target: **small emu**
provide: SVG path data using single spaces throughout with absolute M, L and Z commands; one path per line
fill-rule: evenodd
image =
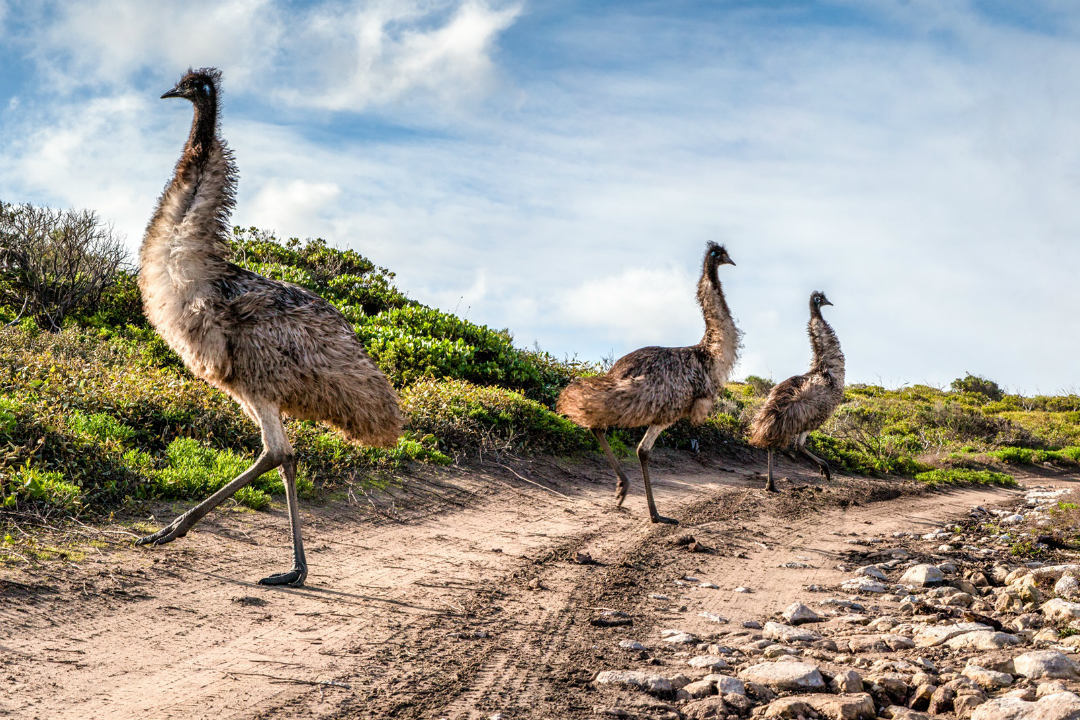
M 394 445 L 403 425 L 397 397 L 389 382 L 365 352 L 349 322 L 327 301 L 299 286 L 269 279 L 229 263 L 229 219 L 234 202 L 237 173 L 231 152 L 218 134 L 217 118 L 220 72 L 212 67 L 187 72 L 162 98 L 185 98 L 195 105 L 192 127 L 173 176 L 165 188 L 146 231 L 140 254 L 139 284 L 147 318 L 192 373 L 229 394 L 261 429 L 263 451 L 251 466 L 225 486 L 157 532 L 137 540 L 138 545 L 167 543 L 182 536 L 216 506 L 265 472 L 278 468 L 284 481 L 293 545 L 293 568 L 258 581 L 270 585 L 302 585 L 307 573 L 295 482 L 296 460 L 282 423 L 281 414 L 329 423 L 354 441 L 381 446 Z
M 677 523 L 658 514 L 651 490 L 648 462 L 652 447 L 661 432 L 679 419 L 689 417 L 694 424 L 701 424 L 712 411 L 717 393 L 723 388 L 737 357 L 740 335 L 731 317 L 717 273 L 719 265 L 734 264 L 724 247 L 711 242 L 707 245 L 701 276 L 697 288 L 697 300 L 702 309 L 706 327 L 704 337 L 698 344 L 687 347 L 647 347 L 636 350 L 620 358 L 605 375 L 577 379 L 565 388 L 558 399 L 556 410 L 579 425 L 591 429 L 617 476 L 616 504 L 621 506 L 628 490 L 628 481 L 606 440 L 606 429 L 613 427 L 648 427 L 636 450 L 641 467 L 651 522 Z
M 816 463 L 825 479 L 830 480 L 831 474 L 827 463 L 810 452 L 805 445 L 808 433 L 822 425 L 842 401 L 845 378 L 845 360 L 836 334 L 822 316 L 820 307 L 832 304 L 821 291 L 814 291 L 810 297 L 810 319 L 807 327 L 813 354 L 810 371 L 806 374 L 792 377 L 774 386 L 765 403 L 751 421 L 749 443 L 754 446 L 768 449 L 768 475 L 765 490 L 775 492 L 773 477 L 773 450 L 788 447 L 794 441 L 798 450 Z

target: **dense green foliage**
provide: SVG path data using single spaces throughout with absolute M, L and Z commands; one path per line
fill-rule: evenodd
M 252 462 L 261 445 L 256 428 L 227 396 L 192 377 L 143 318 L 135 275 L 121 271 L 94 306 L 68 315 L 61 332 L 47 332 L 12 306 L 0 305 L 0 472 L 0 504 L 9 511 L 100 512 L 148 500 L 204 497 Z M 397 386 L 408 421 L 406 433 L 394 449 L 357 448 L 329 429 L 309 422 L 288 421 L 287 428 L 300 460 L 299 481 L 303 494 L 352 483 L 380 484 L 409 462 L 445 464 L 454 457 L 480 452 L 572 454 L 597 451 L 591 434 L 552 412 L 558 393 L 577 374 L 598 369 L 514 346 L 510 332 L 481 326 L 411 300 L 394 285 L 394 275 L 355 252 L 332 249 L 322 240 L 282 242 L 256 229 L 235 229 L 235 262 L 258 272 L 308 287 L 333 303 L 351 321 L 375 360 Z M 874 386 L 851 386 L 839 411 L 810 441 L 813 450 L 840 467 L 856 473 L 912 477 L 924 483 L 1008 483 L 1012 477 L 999 471 L 1021 465 L 1075 465 L 1080 463 L 1080 396 L 1026 398 L 1005 393 L 992 381 L 968 375 L 947 391 L 921 386 L 892 390 Z M 714 453 L 742 444 L 747 425 L 773 383 L 753 377 L 726 387 L 712 416 L 701 427 L 680 421 L 663 433 L 658 445 Z M 278 476 L 271 472 L 236 496 L 238 504 L 265 508 L 282 488 Z M 631 429 L 611 433 L 612 447 L 621 455 L 631 454 L 641 432 Z

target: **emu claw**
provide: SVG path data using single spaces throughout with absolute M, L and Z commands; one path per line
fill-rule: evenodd
M 270 586 L 285 585 L 296 587 L 302 586 L 307 574 L 307 568 L 304 566 L 298 566 L 287 572 L 274 574 L 259 580 L 257 584 Z
M 651 522 L 665 524 L 678 525 L 679 521 L 676 519 L 663 516 L 656 514 L 650 517 Z
M 183 527 L 181 523 L 174 521 L 174 522 L 158 531 L 149 535 L 140 538 L 135 541 L 135 546 L 152 545 L 163 545 L 186 535 L 187 529 Z

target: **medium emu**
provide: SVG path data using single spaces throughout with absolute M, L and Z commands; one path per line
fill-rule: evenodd
M 579 425 L 591 429 L 617 476 L 616 502 L 620 507 L 627 493 L 628 481 L 606 440 L 606 429 L 613 427 L 648 427 L 637 448 L 651 522 L 677 523 L 657 513 L 651 489 L 648 462 L 653 444 L 662 431 L 680 419 L 688 417 L 695 424 L 703 423 L 713 408 L 717 393 L 722 389 L 737 358 L 740 334 L 732 320 L 717 273 L 719 265 L 734 264 L 724 247 L 709 242 L 696 292 L 704 316 L 706 328 L 703 339 L 696 345 L 676 348 L 654 347 L 641 348 L 619 359 L 605 375 L 577 379 L 565 388 L 558 399 L 556 410 Z
M 799 451 L 816 463 L 826 480 L 832 479 L 828 463 L 809 452 L 805 445 L 808 433 L 822 425 L 830 416 L 842 400 L 845 377 L 845 360 L 836 334 L 822 316 L 820 307 L 832 304 L 821 291 L 814 291 L 810 297 L 810 319 L 807 326 L 813 354 L 810 371 L 806 374 L 792 377 L 773 387 L 766 401 L 751 422 L 749 442 L 756 447 L 768 449 L 768 478 L 764 490 L 775 491 L 773 476 L 773 450 L 786 448 L 794 441 Z
M 261 584 L 302 586 L 307 573 L 295 484 L 296 460 L 282 424 L 282 411 L 296 418 L 327 422 L 356 442 L 383 446 L 395 444 L 403 424 L 395 391 L 364 350 L 348 321 L 324 299 L 296 285 L 271 280 L 229 263 L 229 219 L 234 202 L 237 173 L 231 152 L 218 134 L 217 121 L 220 72 L 212 68 L 189 71 L 162 98 L 185 98 L 195 105 L 191 133 L 145 233 L 140 255 L 139 284 L 148 320 L 193 373 L 229 394 L 261 429 L 263 450 L 252 466 L 160 531 L 136 540 L 138 545 L 167 543 L 180 537 L 216 506 L 262 474 L 279 467 L 284 483 L 291 527 L 294 560 L 292 569 L 260 580 Z

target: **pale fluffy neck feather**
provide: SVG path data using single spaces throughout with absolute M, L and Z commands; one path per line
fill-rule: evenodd
M 738 356 L 740 334 L 734 323 L 719 281 L 711 277 L 710 271 L 706 270 L 699 281 L 697 293 L 698 302 L 702 309 L 706 327 L 704 336 L 700 344 L 712 357 L 715 364 L 714 375 L 721 383 L 727 380 Z
M 173 176 L 163 192 L 156 211 L 148 226 L 140 252 L 142 273 L 158 282 L 169 282 L 178 290 L 196 281 L 206 282 L 225 271 L 229 254 L 229 219 L 234 202 L 236 174 L 231 152 L 216 134 L 216 109 L 196 107 L 191 132 Z

